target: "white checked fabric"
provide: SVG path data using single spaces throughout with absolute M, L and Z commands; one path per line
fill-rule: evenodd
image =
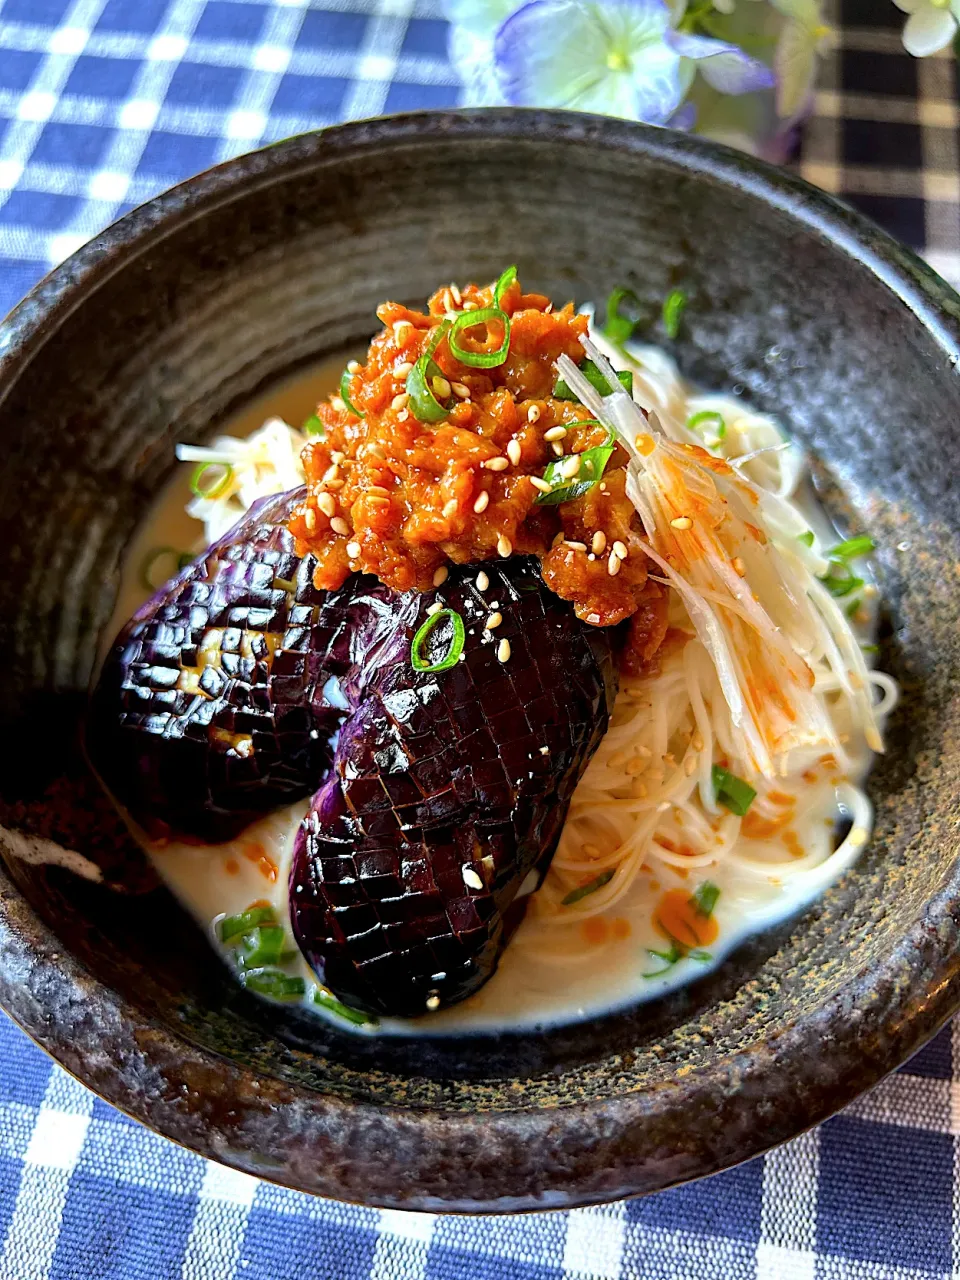
M 0 1280 L 675 1280 L 931 1280 L 960 1275 L 960 1035 L 947 1029 L 905 1068 L 835 1119 L 768 1156 L 711 1179 L 640 1201 L 568 1213 L 477 1219 L 381 1212 L 309 1198 L 205 1162 L 113 1111 L 60 1071 L 0 1015 Z M 0 0 L 0 310 L 10 307 L 50 267 L 124 211 L 201 168 L 257 145 L 346 118 L 404 109 L 455 106 L 460 90 L 436 0 Z M 918 64 L 899 51 L 899 12 L 886 0 L 835 0 L 839 48 L 826 65 L 799 161 L 804 176 L 839 193 L 924 252 L 941 271 L 960 283 L 960 192 L 955 61 L 947 55 Z

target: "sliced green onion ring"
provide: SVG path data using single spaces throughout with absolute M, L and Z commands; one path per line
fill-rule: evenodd
M 374 1016 L 343 1004 L 324 989 L 318 987 L 314 989 L 312 996 L 313 1003 L 347 1020 L 355 1025 L 379 1025 L 379 1020 Z
M 721 892 L 717 885 L 709 881 L 703 881 L 695 891 L 690 900 L 697 914 L 704 918 L 709 918 L 712 914 Z
M 614 875 L 614 869 L 611 868 L 601 873 L 587 883 L 582 885 L 568 893 L 561 901 L 561 905 L 566 906 L 573 905 L 589 895 L 593 894 L 611 881 Z
M 184 567 L 192 562 L 194 558 L 192 553 L 180 551 L 170 546 L 160 546 L 150 551 L 145 558 L 141 566 L 140 575 L 143 585 L 151 591 L 155 591 Z M 158 578 L 154 571 L 165 557 L 170 557 L 174 567 L 170 573 L 163 573 L 162 577 Z
M 591 447 L 580 454 L 580 469 L 574 477 L 564 477 L 562 468 L 572 455 L 552 461 L 544 471 L 543 480 L 552 486 L 550 492 L 538 493 L 536 505 L 554 505 L 574 500 L 589 491 L 602 477 L 615 449 L 615 441 L 609 439 L 603 445 Z M 603 426 L 597 420 L 589 419 L 569 425 L 576 427 Z
M 679 289 L 673 289 L 664 300 L 662 310 L 662 319 L 664 328 L 669 339 L 674 340 L 679 336 L 683 315 L 688 301 L 686 293 Z
M 462 364 L 476 368 L 492 368 L 503 364 L 507 358 L 509 351 L 511 322 L 509 317 L 498 307 L 490 307 L 478 310 L 460 313 L 454 321 L 449 334 L 448 343 L 451 354 Z M 503 337 L 500 345 L 495 351 L 481 351 L 463 347 L 458 340 L 460 335 L 480 324 L 489 324 L 498 322 L 503 327 Z
M 501 275 L 494 286 L 493 297 L 493 306 L 499 309 L 502 296 L 510 286 L 517 278 L 517 265 L 510 265 Z
M 829 557 L 841 560 L 856 559 L 870 554 L 874 551 L 876 545 L 870 535 L 858 535 L 842 542 L 828 552 Z
M 433 359 L 433 355 L 442 339 L 451 327 L 450 320 L 445 320 L 436 326 L 427 346 L 407 376 L 405 383 L 405 389 L 409 396 L 409 408 L 418 421 L 425 423 L 439 422 L 448 416 L 450 409 L 441 404 L 431 389 L 430 382 L 434 376 L 442 376 L 442 372 Z
M 360 420 L 366 416 L 356 408 L 351 399 L 349 393 L 349 387 L 353 374 L 346 368 L 341 376 L 339 387 L 339 393 L 340 397 L 348 411 Z
M 592 360 L 586 359 L 580 367 L 580 371 L 601 396 L 605 397 L 613 394 L 604 375 Z M 553 389 L 553 396 L 558 399 L 579 402 L 579 398 L 562 378 L 558 378 Z M 633 376 L 632 371 L 617 371 L 617 377 L 624 389 L 632 396 Z
M 221 942 L 227 945 L 238 941 L 245 934 L 249 933 L 253 929 L 264 924 L 274 924 L 276 920 L 274 909 L 270 906 L 250 908 L 238 914 L 225 917 L 217 923 L 217 933 Z
M 317 414 L 313 414 L 306 419 L 301 428 L 303 434 L 307 436 L 316 436 L 325 437 L 325 431 L 322 423 Z
M 615 344 L 622 345 L 630 339 L 643 317 L 643 304 L 634 290 L 623 286 L 619 286 L 612 291 L 607 300 L 603 332 Z
M 244 987 L 259 994 L 279 1000 L 291 1000 L 303 997 L 307 988 L 303 977 L 289 975 L 278 969 L 264 967 L 241 972 L 240 978 Z
M 427 673 L 439 672 L 453 667 L 458 661 L 463 650 L 465 641 L 465 629 L 462 617 L 456 610 L 446 608 L 438 611 L 427 618 L 417 631 L 411 643 L 411 663 L 416 671 Z M 424 651 L 426 644 L 436 627 L 443 621 L 449 621 L 452 631 L 450 642 L 446 653 L 435 662 L 429 662 Z
M 705 410 L 692 415 L 687 422 L 687 429 L 696 432 L 701 430 L 705 433 L 712 428 L 711 433 L 717 442 L 721 441 L 725 438 L 727 431 L 726 423 L 722 415 L 715 411 Z
M 865 584 L 865 580 L 853 574 L 848 564 L 841 560 L 831 560 L 827 574 L 819 579 L 834 598 L 840 599 L 860 590 Z
M 716 800 L 737 816 L 744 817 L 750 808 L 757 793 L 748 783 L 720 766 L 712 767 L 712 780 Z
M 285 932 L 281 925 L 264 923 L 255 927 L 241 937 L 239 941 L 239 957 L 244 967 L 251 968 L 277 964 L 284 950 Z
M 815 536 L 813 530 L 808 530 L 802 534 L 797 535 L 797 540 L 807 547 L 812 547 L 815 540 Z
M 230 463 L 206 462 L 198 465 L 192 473 L 190 484 L 191 491 L 198 497 L 211 500 L 221 497 L 229 488 L 233 478 L 234 468 Z M 204 477 L 211 472 L 218 473 L 212 483 L 204 485 Z

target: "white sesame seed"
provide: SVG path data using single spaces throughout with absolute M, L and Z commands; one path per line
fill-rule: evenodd
M 621 561 L 612 550 L 608 560 L 608 572 L 610 576 L 614 576 L 620 571 L 621 565 Z
M 368 495 L 383 497 L 389 497 L 389 491 L 386 487 L 379 485 L 370 485 L 367 491 Z
M 391 404 L 391 409 L 398 411 L 404 409 L 407 405 L 410 398 L 408 392 L 402 392 L 393 397 Z
M 332 517 L 336 510 L 336 501 L 330 493 L 322 492 L 317 496 L 317 505 L 321 512 L 328 517 Z
M 482 491 L 477 497 L 473 505 L 473 509 L 475 513 L 480 514 L 486 509 L 489 504 L 490 496 L 487 491 Z
M 490 584 L 488 575 L 482 570 L 478 575 L 476 581 L 476 585 L 479 591 L 483 592 L 487 590 Z
M 354 359 L 348 362 L 347 367 L 347 371 L 352 374 L 358 373 L 361 368 L 360 362 Z
M 540 477 L 532 476 L 527 477 L 537 490 L 544 493 L 548 493 L 552 491 L 552 486 Z
M 485 623 L 484 628 L 487 631 L 492 631 L 502 623 L 502 613 L 498 611 L 490 614 Z
M 539 753 L 544 756 L 548 755 L 550 750 L 548 746 L 541 746 L 539 749 Z
M 460 291 L 456 283 L 451 283 L 450 288 L 450 292 L 456 305 L 461 306 L 463 299 Z
M 345 483 L 343 479 L 338 477 L 338 478 L 323 481 L 327 489 L 331 491 L 339 491 L 344 487 Z
M 576 476 L 580 470 L 581 466 L 581 454 L 575 454 L 564 461 L 560 469 L 562 475 L 566 478 L 570 478 Z
M 394 372 L 394 376 L 398 378 L 404 378 L 411 372 L 414 366 L 411 361 L 405 361 L 395 367 Z
M 325 472 L 322 478 L 322 483 L 328 484 L 332 481 L 338 480 L 340 478 L 339 471 L 337 464 L 333 463 Z
M 344 412 L 346 407 L 344 400 L 339 396 L 335 395 L 330 398 L 331 407 L 338 412 Z
M 503 558 L 507 558 L 512 554 L 513 548 L 511 540 L 505 535 L 501 534 L 498 539 L 497 546 L 498 554 Z
M 483 468 L 497 472 L 505 470 L 509 465 L 509 460 L 505 457 L 499 456 L 488 459 L 481 464 Z
M 306 527 L 309 532 L 313 532 L 316 527 L 316 513 L 312 508 L 308 508 L 304 515 L 304 520 Z
M 745 564 L 741 557 L 737 556 L 732 561 L 732 565 L 738 576 L 742 578 L 745 577 L 747 572 Z
M 478 310 L 478 303 L 474 301 L 469 300 L 462 303 L 462 310 L 467 311 Z
M 436 601 L 427 608 L 426 613 L 428 617 L 433 615 L 441 611 L 442 606 L 440 602 Z
M 497 651 L 497 658 L 502 663 L 509 661 L 511 654 L 511 648 L 509 640 L 505 638 L 500 642 Z
M 510 462 L 515 466 L 519 465 L 521 458 L 521 447 L 519 441 L 515 439 L 511 439 L 507 444 L 506 451 Z
M 538 404 L 533 404 L 528 408 L 527 415 L 527 419 L 529 423 L 536 423 L 539 419 L 541 415 L 541 410 Z
M 444 505 L 442 509 L 442 514 L 445 519 L 451 519 L 457 514 L 459 507 L 456 499 L 451 497 Z
M 426 1000 L 426 1008 L 430 1011 L 434 1011 L 440 1007 L 440 997 L 435 994 L 429 995 Z
M 605 533 L 601 530 L 597 530 L 592 537 L 591 548 L 592 552 L 597 555 L 602 554 L 606 548 L 607 539 Z
M 469 398 L 470 394 L 470 390 L 466 385 L 461 382 L 452 382 L 450 385 L 453 393 L 456 397 L 463 400 Z
M 405 422 L 409 417 L 409 410 L 405 408 L 397 413 L 397 422 Z
M 551 442 L 562 439 L 567 433 L 567 427 L 558 425 L 551 428 L 544 433 L 544 439 Z
M 692 519 L 686 516 L 681 516 L 670 521 L 672 527 L 679 530 L 686 530 L 692 528 Z
M 471 868 L 467 867 L 462 867 L 462 876 L 465 886 L 478 890 L 482 890 L 484 886 L 483 882 L 479 875 Z
M 622 560 L 628 559 L 628 549 L 622 541 L 617 540 L 613 544 L 613 550 L 618 557 Z
M 330 456 L 333 463 L 339 466 L 343 463 L 345 455 L 342 451 L 332 451 Z
M 349 558 L 354 559 L 358 558 L 361 554 L 361 545 L 354 541 L 348 543 L 346 547 L 346 552 Z
M 350 530 L 347 521 L 342 517 L 337 516 L 332 519 L 330 523 L 332 531 L 338 535 L 345 536 L 349 534 Z
M 396 342 L 402 347 L 413 332 L 414 326 L 408 321 L 400 320 L 394 322 L 392 326 Z
M 435 395 L 441 399 L 445 399 L 449 397 L 451 393 L 451 384 L 443 375 L 435 375 L 431 380 L 431 384 Z
M 596 556 L 593 552 L 589 553 L 587 558 L 589 562 L 596 562 Z
M 433 579 L 433 584 L 436 588 L 440 586 L 447 580 L 448 574 L 448 570 L 446 566 L 441 566 L 434 572 Z
M 573 540 L 566 540 L 566 546 L 573 550 L 582 551 L 586 551 L 587 547 L 585 543 Z
M 563 456 L 563 446 L 557 441 L 553 441 L 551 444 L 551 448 L 555 456 L 559 458 Z

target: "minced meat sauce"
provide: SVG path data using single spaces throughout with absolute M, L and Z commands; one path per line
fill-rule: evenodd
M 555 397 L 556 361 L 562 352 L 581 364 L 587 320 L 569 304 L 555 312 L 545 295 L 523 293 L 518 280 L 501 278 L 497 315 L 471 326 L 462 320 L 454 335 L 462 353 L 480 360 L 504 357 L 494 367 L 479 367 L 456 358 L 450 348 L 450 323 L 463 313 L 494 307 L 494 286 L 443 287 L 431 297 L 427 314 L 388 301 L 377 309 L 384 328 L 372 341 L 365 364 L 350 362 L 341 391 L 317 407 L 317 432 L 302 454 L 309 494 L 290 522 L 300 552 L 316 556 L 316 587 L 334 590 L 354 571 L 370 572 L 396 590 L 426 589 L 443 581 L 447 566 L 527 552 L 540 556 L 545 584 L 573 604 L 581 620 L 604 627 L 632 619 L 625 665 L 638 670 L 657 650 L 666 629 L 666 592 L 649 579 L 638 517 L 625 492 L 627 454 L 617 445 L 598 479 L 571 500 L 544 502 L 550 488 L 561 490 L 591 474 L 579 466 L 578 454 L 608 444 L 608 434 L 577 401 Z M 429 393 L 425 410 L 422 387 L 407 388 L 413 369 L 421 370 Z

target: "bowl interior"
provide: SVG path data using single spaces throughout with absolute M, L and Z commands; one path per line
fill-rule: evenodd
M 3 823 L 96 851 L 111 879 L 141 889 L 147 873 L 87 779 L 75 736 L 102 628 L 111 614 L 125 542 L 172 469 L 175 441 L 203 441 L 231 411 L 299 367 L 371 335 L 380 300 L 422 301 L 442 280 L 487 280 L 515 261 L 525 283 L 559 300 L 601 301 L 617 283 L 634 287 L 656 318 L 663 295 L 680 286 L 689 296 L 682 338 L 672 346 L 685 374 L 776 414 L 816 456 L 822 497 L 839 524 L 875 537 L 884 606 L 881 661 L 906 691 L 869 789 L 877 809 L 876 835 L 854 870 L 798 919 L 747 944 L 713 975 L 657 1004 L 537 1035 L 408 1042 L 362 1040 L 260 1005 L 238 991 L 166 892 L 118 893 L 6 857 L 6 877 L 17 887 L 3 921 L 19 960 L 0 963 L 0 1000 L 71 1069 L 126 1108 L 201 1150 L 307 1188 L 404 1206 L 570 1203 L 651 1188 L 731 1163 L 816 1120 L 916 1047 L 950 1011 L 932 995 L 942 987 L 951 928 L 960 787 L 960 486 L 960 402 L 952 295 L 899 259 L 882 236 L 788 182 L 769 188 L 761 170 L 665 133 L 576 117 L 481 113 L 353 125 L 232 162 L 136 212 L 55 274 L 6 324 L 1 372 L 6 572 L 0 579 L 3 735 L 15 748 L 2 778 Z M 426 1157 L 399 1175 L 394 1151 L 335 1170 L 318 1168 L 316 1132 L 297 1139 L 312 1154 L 297 1162 L 271 1127 L 251 1138 L 243 1092 L 252 1083 L 289 1108 L 335 1105 L 356 1116 L 370 1103 L 414 1127 L 448 1117 L 590 1114 L 583 1131 L 565 1130 L 568 1160 L 509 1157 L 468 1179 Z M 65 958 L 100 1021 L 54 987 Z M 615 1109 L 628 1097 L 648 1150 Z M 765 1085 L 755 1096 L 741 1084 L 752 1070 Z M 118 1069 L 121 1041 L 136 1069 Z M 208 1064 L 185 1082 L 185 1061 Z

